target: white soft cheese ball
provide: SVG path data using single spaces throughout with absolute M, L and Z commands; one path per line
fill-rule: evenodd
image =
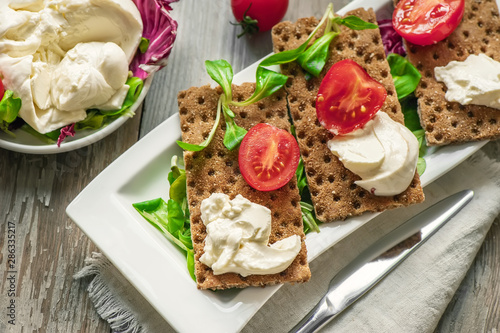
M 128 64 L 127 57 L 123 50 L 114 43 L 92 42 L 88 43 L 79 43 L 73 49 L 69 50 L 57 67 L 51 90 L 51 94 L 54 105 L 60 110 L 69 111 L 73 111 L 81 109 L 87 109 L 104 103 L 110 99 L 118 89 L 124 85 L 128 76 Z

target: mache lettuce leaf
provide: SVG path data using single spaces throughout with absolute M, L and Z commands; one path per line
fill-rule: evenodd
M 170 185 L 169 197 L 169 201 L 159 198 L 131 204 L 139 213 L 146 220 L 157 229 L 168 239 L 181 250 L 186 254 L 187 266 L 190 275 L 195 281 L 194 266 L 194 255 L 190 227 L 190 215 L 187 203 L 186 182 L 185 170 L 180 168 L 177 156 L 174 156 L 171 161 L 171 169 L 167 177 Z

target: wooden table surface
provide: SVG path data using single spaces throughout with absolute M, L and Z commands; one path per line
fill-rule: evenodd
M 86 293 L 88 279 L 74 280 L 72 276 L 84 266 L 84 259 L 99 250 L 65 214 L 65 209 L 81 190 L 108 165 L 141 138 L 177 111 L 176 98 L 177 91 L 211 82 L 204 69 L 204 59 L 227 59 L 236 73 L 272 51 L 270 32 L 249 38 L 235 38 L 240 29 L 229 24 L 233 20 L 229 0 L 204 1 L 198 0 L 181 0 L 173 5 L 173 15 L 179 22 L 178 37 L 167 67 L 156 75 L 141 112 L 114 133 L 97 143 L 71 152 L 51 155 L 30 155 L 0 149 L 0 306 L 0 332 L 109 332 L 109 325 L 98 317 Z M 473 264 L 437 328 L 438 332 L 497 332 L 500 328 L 500 251 L 499 246 L 500 226 L 497 218 Z M 300 17 L 313 15 L 320 17 L 330 0 L 291 0 L 285 19 L 294 20 Z M 8 238 L 15 230 L 15 278 L 7 274 Z M 11 298 L 15 301 L 16 326 L 7 324 L 7 307 Z M 498 158 L 500 150 L 498 143 L 490 143 L 484 149 L 490 156 Z M 333 0 L 335 8 L 339 9 L 350 0 Z M 15 298 L 7 296 L 12 286 L 14 282 Z

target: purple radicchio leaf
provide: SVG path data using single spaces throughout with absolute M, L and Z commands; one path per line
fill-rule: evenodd
M 149 45 L 146 52 L 142 53 L 138 50 L 130 65 L 130 69 L 133 73 L 133 75 L 143 80 L 152 73 L 160 69 L 166 65 L 168 57 L 172 48 L 176 37 L 178 23 L 172 18 L 169 13 L 172 9 L 170 5 L 172 2 L 176 2 L 179 0 L 133 0 L 140 12 L 143 23 L 143 37 L 149 40 Z
M 75 124 L 76 123 L 74 123 L 61 128 L 59 138 L 58 136 L 57 145 L 59 148 L 64 139 L 68 136 L 74 137 L 75 133 L 75 128 L 74 130 Z
M 386 55 L 393 53 L 399 54 L 399 55 L 403 56 L 407 55 L 403 45 L 403 41 L 401 36 L 394 30 L 391 19 L 386 19 L 378 21 L 379 28 L 382 38 L 384 48 Z

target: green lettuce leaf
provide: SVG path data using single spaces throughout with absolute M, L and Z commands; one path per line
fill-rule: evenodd
M 9 90 L 6 90 L 3 97 L 0 102 L 0 129 L 9 135 L 14 136 L 14 134 L 8 129 L 10 124 L 17 118 L 20 109 L 22 104 L 21 98 L 14 97 L 13 92 Z
M 417 69 L 405 58 L 395 53 L 390 53 L 387 57 L 391 70 L 391 74 L 393 78 L 398 98 L 398 99 L 402 99 L 414 92 L 421 78 L 421 76 Z

